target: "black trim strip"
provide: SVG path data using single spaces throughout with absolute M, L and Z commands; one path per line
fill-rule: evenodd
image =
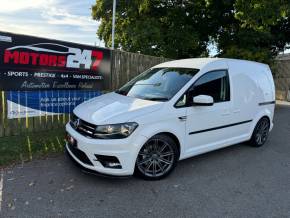
M 204 132 L 211 131 L 215 130 L 229 127 L 243 124 L 248 123 L 253 121 L 251 120 L 247 120 L 245 121 L 244 121 L 236 123 L 226 125 L 212 128 L 201 130 L 193 132 L 190 132 L 189 135 L 194 134 L 200 133 Z
M 259 103 L 259 107 L 260 106 L 271 104 L 275 104 L 275 101 L 268 101 L 270 102 L 265 102 Z

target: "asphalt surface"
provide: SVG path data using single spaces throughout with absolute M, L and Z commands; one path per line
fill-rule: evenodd
M 150 217 L 269 217 L 290 217 L 290 106 L 277 106 L 275 116 L 275 126 L 269 137 L 268 141 L 262 148 L 253 148 L 244 144 L 240 144 L 185 160 L 180 162 L 174 172 L 166 179 L 159 181 L 144 181 L 134 177 L 124 178 L 107 178 L 83 173 L 64 155 L 19 165 L 3 171 L 2 197 L 0 192 L 1 217 Z

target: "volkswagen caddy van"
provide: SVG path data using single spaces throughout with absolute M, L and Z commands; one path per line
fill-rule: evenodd
M 66 149 L 69 155 L 79 164 L 87 169 L 110 175 L 121 176 L 136 174 L 146 179 L 160 179 L 170 174 L 180 160 L 235 144 L 247 141 L 253 146 L 258 147 L 264 144 L 273 125 L 273 118 L 275 103 L 275 89 L 271 71 L 268 65 L 242 60 L 211 58 L 199 58 L 172 61 L 160 64 L 151 68 L 134 78 L 118 90 L 92 99 L 81 104 L 74 109 L 71 121 L 66 125 L 67 137 Z

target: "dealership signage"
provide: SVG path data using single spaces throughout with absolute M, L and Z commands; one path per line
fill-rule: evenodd
M 72 89 L 99 90 L 108 88 L 110 84 L 110 65 L 111 53 L 109 49 L 100 48 L 96 47 L 66 42 L 29 36 L 8 33 L 0 31 L 0 90 L 55 90 Z
M 77 90 L 48 90 L 46 91 L 9 91 L 6 93 L 7 101 L 7 107 L 8 119 L 19 118 L 40 116 L 49 115 L 55 115 L 65 113 L 71 113 L 74 108 L 79 104 L 94 97 L 98 96 L 102 93 L 99 91 Z
M 60 114 L 65 113 L 71 113 L 74 108 L 82 102 L 102 94 L 102 90 L 106 90 L 110 88 L 111 76 L 111 51 L 108 49 L 68 42 L 10 33 L 0 31 L 0 91 L 6 91 L 7 107 L 7 116 L 9 119 L 18 118 Z

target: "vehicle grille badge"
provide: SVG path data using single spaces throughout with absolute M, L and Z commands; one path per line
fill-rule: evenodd
M 76 127 L 74 128 L 78 128 L 78 127 L 80 124 L 80 119 L 79 118 L 77 119 L 73 122 L 73 125 Z

